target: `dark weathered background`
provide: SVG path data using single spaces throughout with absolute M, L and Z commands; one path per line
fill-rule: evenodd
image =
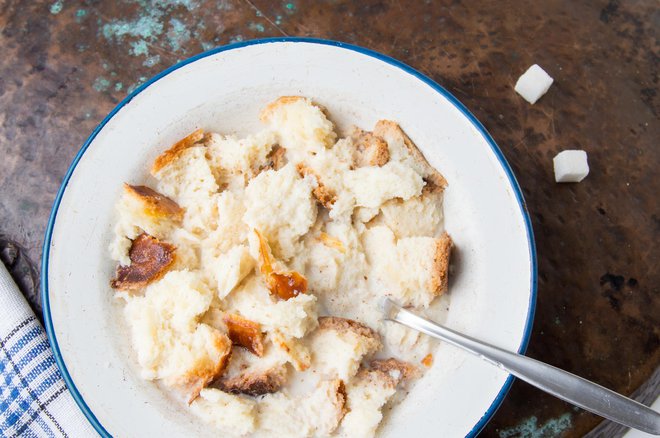
M 180 60 L 218 45 L 260 37 L 290 35 L 322 37 L 354 43 L 391 55 L 424 72 L 455 94 L 487 127 L 514 168 L 527 200 L 537 239 L 539 259 L 539 296 L 529 355 L 587 377 L 629 395 L 649 378 L 660 362 L 660 281 L 659 258 L 660 214 L 658 210 L 660 151 L 658 81 L 660 12 L 657 0 L 605 1 L 398 1 L 273 1 L 259 0 L 197 1 L 61 1 L 39 2 L 11 0 L 0 2 L 0 237 L 2 259 L 11 265 L 27 294 L 35 293 L 42 238 L 51 204 L 65 171 L 85 138 L 117 103 L 147 78 Z M 517 381 L 483 436 L 515 437 L 580 436 L 594 427 L 600 420 Z M 567 147 L 587 150 L 592 173 L 579 185 L 557 185 L 553 181 L 551 157 Z M 531 63 L 541 64 L 556 80 L 548 94 L 532 107 L 512 91 L 516 79 Z

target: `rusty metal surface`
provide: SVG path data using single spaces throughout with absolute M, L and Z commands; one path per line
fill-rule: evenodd
M 35 275 L 49 210 L 63 175 L 82 142 L 109 111 L 139 83 L 177 61 L 217 45 L 259 37 L 289 35 L 321 37 L 355 43 L 398 58 L 430 76 L 454 94 L 486 125 L 510 162 L 524 191 L 537 239 L 539 259 L 539 291 L 536 318 L 528 354 L 629 395 L 645 382 L 660 363 L 659 178 L 660 164 L 658 82 L 660 11 L 655 0 L 608 1 L 374 1 L 284 1 L 248 0 L 70 1 L 29 2 L 8 0 L 0 3 L 0 245 L 4 259 L 11 258 L 15 274 L 28 294 L 36 292 Z M 481 435 L 488 437 L 581 436 L 596 426 L 600 420 L 517 381 L 496 416 Z M 592 173 L 580 184 L 558 185 L 553 182 L 551 157 L 567 147 L 587 150 Z M 517 78 L 531 63 L 541 64 L 555 79 L 555 84 L 535 106 L 529 105 L 511 90 Z

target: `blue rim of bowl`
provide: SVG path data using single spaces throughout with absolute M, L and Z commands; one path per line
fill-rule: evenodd
M 48 264 L 52 235 L 59 206 L 69 181 L 78 163 L 89 146 L 101 130 L 112 118 L 120 110 L 139 94 L 155 82 L 178 69 L 196 61 L 221 52 L 259 44 L 288 42 L 320 44 L 342 48 L 375 58 L 398 68 L 422 81 L 451 102 L 474 126 L 481 134 L 490 146 L 507 176 L 514 193 L 524 220 L 528 240 L 531 269 L 530 299 L 523 337 L 518 352 L 523 354 L 526 350 L 531 334 L 535 310 L 537 293 L 537 259 L 532 226 L 522 191 L 504 155 L 488 132 L 478 120 L 459 100 L 443 87 L 425 75 L 404 63 L 388 56 L 366 48 L 337 41 L 313 38 L 293 37 L 277 37 L 245 41 L 218 47 L 198 54 L 174 65 L 154 76 L 136 89 L 119 103 L 99 124 L 85 142 L 75 157 L 66 174 L 54 201 L 46 230 L 42 254 L 41 280 L 44 323 L 56 362 L 72 396 L 89 421 L 99 434 L 104 437 L 111 436 L 98 420 L 84 400 L 74 383 L 63 360 L 56 338 L 50 308 L 48 282 Z M 466 436 L 473 437 L 480 432 L 498 409 L 514 381 L 514 377 L 509 375 L 491 405 Z

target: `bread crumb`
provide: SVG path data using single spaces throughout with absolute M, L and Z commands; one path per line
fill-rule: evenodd
M 401 238 L 418 236 L 431 237 L 439 237 L 443 230 L 443 217 L 442 210 L 438 208 L 442 201 L 442 192 L 422 192 L 422 194 L 411 198 L 405 201 L 401 199 L 393 199 L 387 202 L 381 207 L 383 224 L 389 227 L 394 233 L 397 238 Z
M 382 166 L 388 162 L 390 156 L 388 146 L 384 139 L 370 132 L 364 131 L 358 128 L 354 127 L 351 133 L 351 137 L 355 146 L 355 153 L 353 158 L 353 162 L 356 167 L 371 166 Z
M 149 380 L 162 379 L 167 385 L 181 389 L 193 397 L 205 386 L 220 375 L 225 370 L 231 349 L 231 342 L 226 335 L 207 325 L 198 322 L 198 318 L 208 310 L 213 294 L 202 281 L 198 274 L 186 271 L 170 271 L 160 280 L 148 286 L 143 296 L 135 296 L 127 300 L 125 311 L 126 320 L 130 327 L 133 343 L 141 370 L 142 377 Z
M 380 167 L 362 167 L 350 172 L 346 175 L 346 185 L 352 188 L 356 206 L 360 207 L 377 208 L 390 199 L 399 198 L 406 200 L 421 193 L 424 183 L 422 177 L 411 168 L 398 162 L 390 162 Z
M 216 172 L 216 179 L 222 184 L 229 184 L 231 177 L 241 175 L 244 181 L 255 176 L 262 170 L 270 165 L 274 165 L 273 156 L 277 151 L 278 160 L 283 158 L 283 149 L 277 145 L 276 137 L 271 131 L 262 131 L 240 139 L 233 135 L 215 136 L 206 149 L 207 159 Z
M 245 213 L 242 220 L 252 229 L 257 229 L 262 232 L 270 244 L 276 256 L 288 259 L 296 253 L 296 245 L 301 237 L 307 232 L 317 218 L 317 207 L 311 193 L 315 186 L 310 177 L 301 178 L 291 163 L 277 171 L 271 170 L 264 171 L 250 181 L 245 191 Z M 286 196 L 281 195 L 286 192 Z
M 315 198 L 322 206 L 330 210 L 337 199 L 335 192 L 324 185 L 320 180 L 318 175 L 310 168 L 299 162 L 297 169 L 301 176 L 312 176 L 316 181 L 316 187 L 312 191 Z
M 264 436 L 290 437 L 288 436 L 304 437 L 320 436 L 324 437 L 332 435 L 346 413 L 346 390 L 343 382 L 338 379 L 320 381 L 316 388 L 309 393 L 294 398 L 281 393 L 265 395 L 258 404 L 258 422 Z
M 272 297 L 262 280 L 254 276 L 250 276 L 238 286 L 236 290 L 227 297 L 226 306 L 239 313 L 246 318 L 261 324 L 265 331 L 270 332 L 278 330 L 284 335 L 295 338 L 300 338 L 318 326 L 317 319 L 316 296 L 309 294 L 302 294 L 287 300 L 279 300 Z
M 434 359 L 433 355 L 432 353 L 429 353 L 422 359 L 421 363 L 426 367 L 431 367 L 433 363 Z
M 284 96 L 267 105 L 261 113 L 260 118 L 278 136 L 278 143 L 294 156 L 304 152 L 316 152 L 332 146 L 336 138 L 333 124 L 329 121 L 321 108 L 306 98 L 298 96 Z
M 319 372 L 328 377 L 341 379 L 347 381 L 357 373 L 361 360 L 375 353 L 381 346 L 380 338 L 374 330 L 358 322 L 348 319 L 336 317 L 320 317 L 319 322 L 319 328 L 312 334 L 309 342 L 312 353 L 312 367 Z
M 218 297 L 224 298 L 255 268 L 255 261 L 250 254 L 248 247 L 245 245 L 239 245 L 234 247 L 224 254 L 220 255 L 213 264 L 209 268 L 213 270 L 213 276 L 217 285 Z
M 395 298 L 403 305 L 410 305 L 416 307 L 427 307 L 434 298 L 440 295 L 446 290 L 448 282 L 448 269 L 451 250 L 453 245 L 448 233 L 443 233 L 439 238 L 425 237 L 408 237 L 397 240 L 391 230 L 385 226 L 379 225 L 367 229 L 363 235 L 363 243 L 368 262 L 374 271 L 371 279 L 372 289 L 384 291 Z
M 285 358 L 287 362 L 291 363 L 296 371 L 305 371 L 311 366 L 311 354 L 308 347 L 299 339 L 285 336 L 276 329 L 272 334 L 272 340 L 274 347 L 278 349 Z
M 239 435 L 243 435 L 251 433 L 255 430 L 256 422 L 256 402 L 246 397 L 239 396 L 226 393 L 217 389 L 208 388 L 201 390 L 199 397 L 191 405 L 191 410 L 206 422 L 225 432 L 230 431 Z
M 371 369 L 378 370 L 388 374 L 397 385 L 402 380 L 407 380 L 420 377 L 421 374 L 419 369 L 411 364 L 394 358 L 390 358 L 386 359 L 381 359 L 373 360 L 370 364 Z
M 342 421 L 338 430 L 339 436 L 349 438 L 369 438 L 374 436 L 382 417 L 382 408 L 395 393 L 396 388 L 388 374 L 381 371 L 364 369 L 346 386 L 347 398 L 346 408 L 347 412 Z
M 417 171 L 422 177 L 429 188 L 433 191 L 442 191 L 446 187 L 447 182 L 440 172 L 430 165 L 420 150 L 405 133 L 396 122 L 385 120 L 381 120 L 376 123 L 373 131 L 374 135 L 378 136 L 384 139 L 388 144 L 391 160 L 396 160 L 406 164 Z

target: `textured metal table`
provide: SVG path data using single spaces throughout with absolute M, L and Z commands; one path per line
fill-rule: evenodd
M 524 191 L 536 235 L 539 259 L 539 293 L 535 324 L 528 354 L 629 395 L 639 388 L 647 399 L 657 393 L 657 384 L 647 383 L 660 363 L 660 273 L 659 264 L 660 220 L 659 203 L 660 133 L 658 87 L 660 9 L 656 0 L 604 1 L 374 1 L 159 0 L 25 2 L 4 0 L 0 6 L 0 253 L 37 309 L 37 278 L 42 239 L 50 207 L 64 173 L 81 144 L 105 115 L 128 93 L 152 75 L 182 59 L 218 45 L 260 37 L 289 35 L 323 37 L 361 45 L 398 58 L 433 78 L 460 99 L 486 126 L 509 160 Z M 482 437 L 580 437 L 595 427 L 600 420 L 517 381 Z M 583 183 L 558 185 L 553 182 L 552 157 L 562 149 L 586 149 L 592 171 Z M 542 65 L 556 80 L 548 94 L 532 107 L 512 91 L 517 77 L 533 62 Z M 620 433 L 611 429 L 599 435 L 614 436 Z

